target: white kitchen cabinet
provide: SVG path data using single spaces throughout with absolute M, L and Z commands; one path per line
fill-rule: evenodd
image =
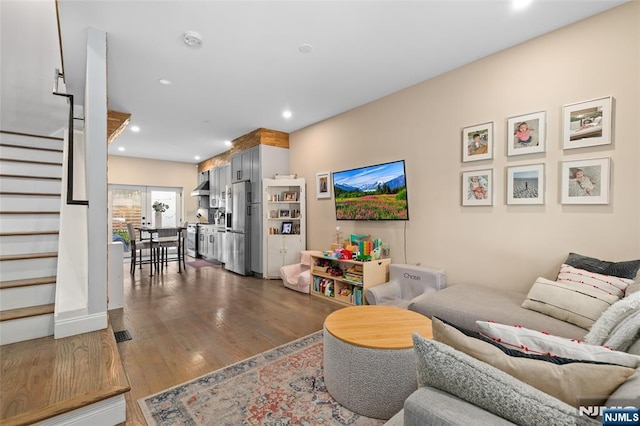
M 300 252 L 306 249 L 306 184 L 304 178 L 298 179 L 263 179 L 263 218 L 265 224 L 261 242 L 263 249 L 263 278 L 280 278 L 279 270 L 283 266 L 300 262 Z

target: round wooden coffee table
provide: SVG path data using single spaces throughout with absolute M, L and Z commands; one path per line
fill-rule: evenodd
M 432 338 L 431 319 L 415 312 L 395 307 L 375 305 L 366 305 L 345 308 L 335 311 L 326 318 L 324 325 L 324 377 L 327 390 L 337 402 L 354 412 L 371 418 L 388 419 L 401 410 L 407 397 L 417 389 L 416 360 L 413 348 L 412 336 L 415 332 L 426 338 Z

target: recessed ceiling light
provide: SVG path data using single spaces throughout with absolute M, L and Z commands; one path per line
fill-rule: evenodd
M 521 9 L 525 8 L 531 4 L 533 0 L 513 0 L 512 3 L 514 9 Z
M 292 117 L 292 112 L 288 110 L 285 110 L 282 115 L 286 119 L 288 119 Z
M 311 44 L 301 44 L 298 48 L 299 52 L 302 53 L 309 53 L 312 51 L 313 47 Z
M 200 158 L 202 157 L 198 156 L 193 157 L 196 159 L 194 160 L 200 160 Z
M 199 33 L 192 31 L 188 31 L 184 33 L 183 39 L 185 43 L 186 44 L 191 47 L 198 47 L 202 45 L 202 37 Z
M 132 126 L 131 127 L 131 131 L 136 133 L 140 131 L 140 130 L 139 126 L 134 126 L 136 125 Z
M 125 148 L 121 146 L 119 148 L 118 146 L 118 151 L 125 151 Z
M 232 144 L 232 142 L 228 140 L 227 140 L 224 142 L 226 146 L 231 146 Z
M 171 85 L 172 83 L 172 81 L 167 79 L 159 79 L 158 82 L 163 85 Z

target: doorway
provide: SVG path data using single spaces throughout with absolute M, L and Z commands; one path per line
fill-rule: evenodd
M 155 202 L 169 206 L 161 213 L 162 226 L 172 227 L 182 224 L 183 208 L 183 198 L 182 188 L 127 185 L 109 185 L 110 213 L 110 221 L 114 241 L 121 241 L 125 246 L 125 256 L 129 257 L 129 236 L 126 224 L 131 223 L 135 226 L 156 226 L 156 216 L 152 206 Z

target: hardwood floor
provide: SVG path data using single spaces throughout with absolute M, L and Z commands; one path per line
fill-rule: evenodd
M 162 273 L 149 277 L 146 265 L 133 276 L 129 275 L 129 264 L 124 264 L 124 309 L 110 311 L 110 321 L 115 331 L 128 330 L 133 339 L 117 344 L 131 388 L 127 401 L 127 425 L 146 424 L 137 403 L 138 399 L 179 384 L 322 329 L 322 325 L 326 316 L 342 306 L 285 288 L 280 280 L 265 280 L 253 277 L 244 277 L 227 271 L 221 266 L 194 268 L 187 266 L 187 270 L 180 274 L 175 263 Z

